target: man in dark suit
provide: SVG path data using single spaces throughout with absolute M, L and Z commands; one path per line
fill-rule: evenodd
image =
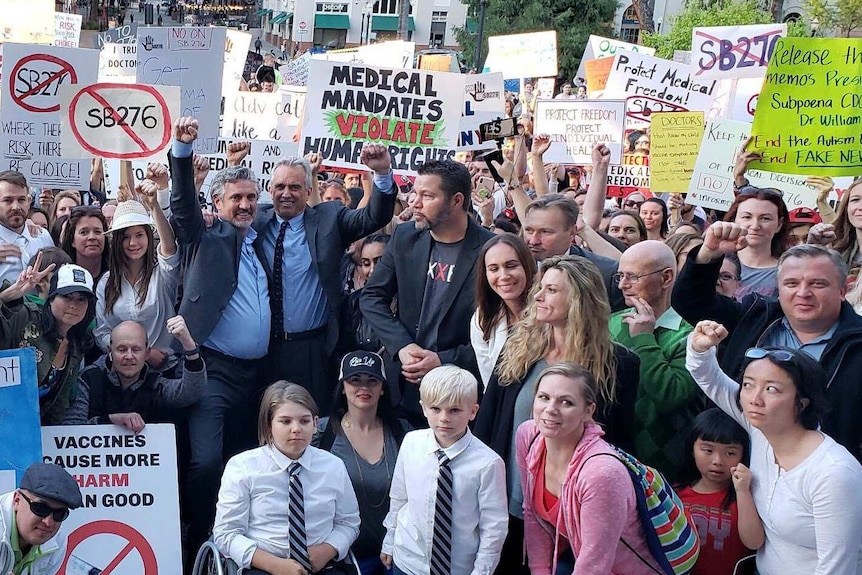
M 480 226 L 468 213 L 472 184 L 470 174 L 465 165 L 452 161 L 431 161 L 419 168 L 414 187 L 416 194 L 413 222 L 398 226 L 383 257 L 364 287 L 359 307 L 374 331 L 384 344 L 398 378 L 399 411 L 415 425 L 426 426 L 419 405 L 418 385 L 429 370 L 442 364 L 453 364 L 469 370 L 479 377 L 476 361 L 469 337 L 469 323 L 474 310 L 475 263 L 483 244 L 494 235 Z M 390 305 L 397 295 L 397 316 L 393 316 Z
M 308 161 L 301 158 L 284 159 L 275 166 L 269 190 L 275 204 L 261 209 L 254 226 L 259 234 L 256 245 L 271 282 L 272 330 L 269 352 L 269 380 L 285 379 L 301 384 L 311 392 L 322 414 L 328 414 L 337 377 L 333 353 L 339 340 L 341 315 L 344 302 L 340 272 L 345 250 L 353 242 L 385 226 L 392 219 L 396 191 L 392 177 L 391 158 L 387 148 L 378 144 L 366 144 L 359 157 L 374 173 L 374 189 L 367 208 L 349 209 L 340 202 L 324 202 L 311 207 L 307 205 L 314 175 Z

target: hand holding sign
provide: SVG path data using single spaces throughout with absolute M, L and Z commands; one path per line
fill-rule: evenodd
M 189 116 L 183 116 L 185 117 L 178 118 L 174 125 L 174 132 L 173 130 L 174 139 L 186 144 L 191 144 L 198 136 L 199 130 L 198 120 Z
M 762 159 L 762 154 L 759 152 L 746 150 L 752 141 L 752 137 L 749 136 L 743 143 L 736 157 L 733 174 L 735 180 L 743 179 L 750 163 Z

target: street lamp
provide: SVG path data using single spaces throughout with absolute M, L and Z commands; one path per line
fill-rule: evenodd
M 484 32 L 485 8 L 486 10 L 487 0 L 481 0 L 480 5 L 479 23 L 477 33 L 477 43 L 475 69 L 477 73 L 481 73 L 482 69 L 483 36 Z

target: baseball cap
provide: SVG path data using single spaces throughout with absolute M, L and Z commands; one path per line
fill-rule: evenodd
M 84 292 L 90 295 L 94 295 L 93 288 L 93 279 L 89 271 L 82 267 L 75 264 L 64 264 L 58 270 L 52 278 L 51 283 L 50 296 L 59 295 L 64 295 L 76 292 Z
M 818 224 L 822 222 L 822 218 L 814 209 L 807 207 L 801 207 L 791 210 L 788 215 L 790 224 Z
M 82 496 L 78 484 L 73 478 L 63 467 L 54 464 L 36 463 L 28 467 L 24 474 L 19 487 L 42 498 L 54 500 L 66 506 L 70 509 L 76 509 L 83 505 Z
M 133 200 L 121 202 L 117 206 L 109 233 L 123 229 L 139 225 L 144 226 L 152 226 L 153 222 L 145 208 L 140 202 Z
M 385 370 L 381 356 L 372 352 L 362 351 L 350 352 L 342 359 L 339 377 L 339 380 L 345 380 L 356 375 L 365 374 L 375 378 L 386 384 Z

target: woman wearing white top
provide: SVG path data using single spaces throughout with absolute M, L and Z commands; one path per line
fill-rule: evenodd
M 150 348 L 147 363 L 156 369 L 170 367 L 172 337 L 165 327 L 168 318 L 173 317 L 180 275 L 180 257 L 178 253 L 174 233 L 157 200 L 157 183 L 145 179 L 136 189 L 152 215 L 152 220 L 141 203 L 133 200 L 119 203 L 110 231 L 112 238 L 109 252 L 108 271 L 100 280 L 97 287 L 97 324 L 94 334 L 100 347 L 107 352 L 110 342 L 111 330 L 125 320 L 137 321 L 146 329 Z M 157 256 L 153 227 L 153 222 L 160 239 Z
M 476 294 L 477 310 L 472 317 L 470 326 L 471 342 L 474 349 L 483 385 L 487 386 L 509 333 L 509 327 L 521 319 L 529 291 L 536 273 L 536 263 L 529 249 L 521 238 L 506 232 L 488 240 L 479 255 L 477 265 L 480 272 L 476 274 Z
M 820 419 L 826 405 L 826 377 L 820 365 L 804 352 L 785 348 L 751 348 L 746 353 L 746 363 L 741 386 L 722 372 L 716 358 L 716 347 L 727 335 L 727 330 L 717 322 L 703 321 L 697 325 L 688 342 L 687 367 L 706 395 L 747 430 L 751 439 L 751 457 L 752 493 L 757 511 L 762 521 L 761 545 L 757 553 L 757 570 L 762 575 L 793 573 L 819 575 L 862 574 L 862 466 L 846 449 L 818 430 Z M 742 466 L 734 470 L 734 482 L 749 472 Z

